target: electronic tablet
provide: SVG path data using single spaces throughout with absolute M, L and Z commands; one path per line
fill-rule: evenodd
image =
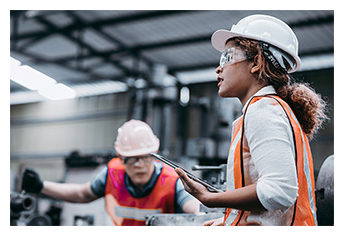
M 183 170 L 190 178 L 200 183 L 206 187 L 211 191 L 216 192 L 223 192 L 223 191 L 219 189 L 205 181 L 194 175 L 180 166 L 172 162 L 166 158 L 156 153 L 151 153 L 152 156 L 170 166 L 175 169 L 175 168 L 179 168 Z

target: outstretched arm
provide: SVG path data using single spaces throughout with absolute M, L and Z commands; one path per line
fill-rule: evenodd
M 25 190 L 26 192 L 38 194 L 42 193 L 43 194 L 66 201 L 76 203 L 86 203 L 94 200 L 98 198 L 92 191 L 91 186 L 91 182 L 89 182 L 82 184 L 63 183 L 59 183 L 48 181 L 42 181 L 39 174 L 35 170 L 31 168 L 27 168 L 23 173 L 22 182 L 22 190 Z
M 61 199 L 61 200 L 73 203 L 87 203 L 99 198 L 99 197 L 94 194 L 91 189 L 91 182 L 83 183 L 85 184 L 62 183 L 57 183 L 48 181 L 44 181 L 43 183 L 43 187 L 41 193 L 55 198 Z

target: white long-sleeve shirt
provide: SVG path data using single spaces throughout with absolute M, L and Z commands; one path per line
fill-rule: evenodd
M 271 105 L 274 101 L 270 98 L 263 98 L 249 106 L 246 114 L 244 126 L 245 126 L 245 134 L 250 151 L 251 159 L 249 164 L 252 170 L 250 173 L 252 181 L 257 182 L 256 190 L 260 203 L 269 211 L 284 211 L 291 207 L 296 201 L 298 188 L 295 161 L 295 155 L 294 144 L 291 126 L 281 106 Z M 272 86 L 267 86 L 258 91 L 254 96 L 266 94 L 276 93 Z M 243 112 L 247 105 L 248 101 L 244 107 Z

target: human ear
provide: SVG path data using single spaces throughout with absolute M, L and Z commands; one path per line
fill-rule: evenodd
M 257 54 L 254 58 L 252 65 L 251 72 L 253 74 L 257 72 L 261 69 L 262 65 L 262 60 L 260 56 L 258 55 Z

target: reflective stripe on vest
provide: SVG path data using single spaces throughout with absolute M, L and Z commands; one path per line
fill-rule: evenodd
M 233 138 L 230 148 L 227 167 L 228 178 L 228 191 L 243 187 L 245 186 L 244 172 L 243 167 L 243 151 L 244 121 L 246 112 L 250 104 L 252 104 L 264 97 L 268 97 L 274 99 L 283 109 L 288 118 L 293 131 L 298 181 L 299 188 L 297 201 L 294 205 L 294 213 L 293 217 L 290 221 L 292 225 L 317 225 L 316 214 L 315 199 L 314 188 L 313 162 L 309 144 L 307 138 L 294 114 L 287 103 L 277 96 L 269 95 L 254 97 L 250 100 L 244 112 L 243 116 L 236 120 L 233 127 Z M 240 222 L 244 214 L 244 211 L 227 208 L 225 213 L 224 222 L 225 225 L 239 225 Z
M 136 220 L 145 221 L 146 219 L 146 215 L 154 214 L 158 214 L 162 213 L 162 209 L 143 209 L 128 207 L 116 206 L 115 209 L 115 214 L 119 217 Z
M 243 187 L 241 183 L 241 162 L 240 164 L 241 159 L 239 158 L 235 158 L 235 153 L 236 153 L 240 152 L 239 148 L 240 148 L 241 135 L 242 131 L 241 126 L 242 119 L 235 120 L 235 124 L 233 128 L 234 132 L 233 133 L 232 144 L 231 142 L 227 166 L 227 191 L 228 191 Z M 230 225 L 234 223 L 234 222 L 237 218 L 240 211 L 236 209 L 233 209 L 227 208 L 225 214 L 226 217 L 227 215 L 226 225 Z
M 301 139 L 302 137 L 303 149 L 303 171 L 307 181 L 307 186 L 309 205 L 313 216 L 314 224 L 317 225 L 316 209 L 315 198 L 315 188 L 314 183 L 313 166 L 313 162 L 309 145 L 307 138 L 304 132 L 302 132 Z M 292 111 L 290 107 L 287 105 L 284 106 L 289 110 L 289 113 L 295 121 L 298 126 L 298 127 L 301 131 L 302 129 L 295 115 Z M 285 103 L 283 100 L 281 101 Z M 309 153 L 310 155 L 307 154 Z

